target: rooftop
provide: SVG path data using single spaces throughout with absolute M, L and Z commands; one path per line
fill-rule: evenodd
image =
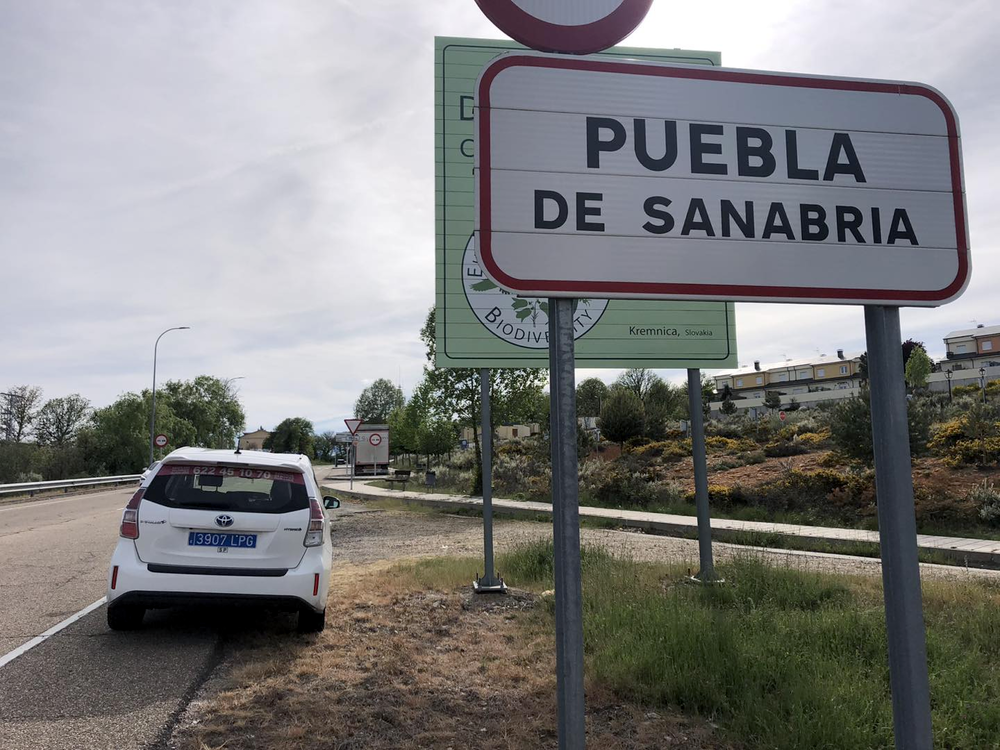
M 994 325 L 956 331 L 947 334 L 944 338 L 946 341 L 950 339 L 977 336 L 988 336 L 1000 334 L 1000 325 Z
M 796 359 L 773 363 L 762 363 L 759 373 L 794 369 L 800 367 L 819 366 L 847 362 L 857 359 L 861 356 L 861 352 L 856 353 L 845 353 L 843 360 L 836 355 L 817 355 L 813 357 Z M 715 374 L 714 377 L 727 377 L 753 375 L 759 371 L 751 368 L 742 367 L 738 369 L 722 371 Z

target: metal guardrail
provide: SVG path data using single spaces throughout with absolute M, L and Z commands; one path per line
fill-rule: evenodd
M 73 488 L 93 486 L 108 484 L 121 484 L 140 481 L 141 474 L 103 477 L 22 483 L 0 485 L 0 495 L 23 494 L 31 496 L 39 492 L 61 489 L 68 490 Z

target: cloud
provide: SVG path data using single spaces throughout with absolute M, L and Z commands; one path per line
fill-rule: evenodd
M 501 37 L 470 0 L 418 3 L 401 0 L 162 2 L 151 0 L 73 4 L 41 0 L 0 5 L 0 386 L 33 382 L 53 396 L 79 391 L 100 406 L 124 391 L 149 387 L 155 336 L 172 325 L 191 325 L 192 331 L 172 332 L 159 344 L 158 379 L 238 376 L 250 426 L 271 426 L 286 416 L 304 416 L 328 426 L 348 416 L 363 385 L 381 376 L 413 387 L 426 360 L 418 334 L 434 295 L 433 35 Z M 726 65 L 927 81 L 949 94 L 962 118 L 975 270 L 965 298 L 939 311 L 903 311 L 904 333 L 932 342 L 975 317 L 989 324 L 995 298 L 997 215 L 990 198 L 999 156 L 992 132 L 998 105 L 993 76 L 998 13 L 991 3 L 868 2 L 749 4 L 727 0 L 711 7 L 659 2 L 629 44 L 722 50 Z M 738 324 L 741 362 L 865 347 L 861 311 L 852 308 L 739 305 Z

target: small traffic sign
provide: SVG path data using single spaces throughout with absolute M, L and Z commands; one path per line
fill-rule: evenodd
M 779 414 L 779 418 L 781 421 L 785 421 L 787 419 L 787 415 L 785 411 L 780 411 Z
M 565 2 L 553 2 L 549 0 L 476 0 L 481 10 L 497 27 L 522 44 L 539 51 L 575 54 L 589 54 L 608 49 L 624 39 L 640 24 L 652 5 L 652 0 L 573 0 Z
M 159 434 L 155 436 L 154 443 L 156 447 L 161 448 L 166 447 L 169 441 L 167 436 L 163 434 Z
M 381 444 L 382 440 L 382 436 L 377 433 L 372 433 L 369 437 L 369 443 L 373 446 L 377 446 Z
M 359 427 L 363 424 L 363 420 L 354 418 L 352 419 L 345 419 L 345 423 L 349 431 L 353 435 L 355 435 Z

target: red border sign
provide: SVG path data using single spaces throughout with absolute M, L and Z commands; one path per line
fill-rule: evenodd
M 154 439 L 154 443 L 156 447 L 162 448 L 167 446 L 169 441 L 167 436 L 163 434 L 157 434 Z
M 372 433 L 369 437 L 369 443 L 373 446 L 377 446 L 381 444 L 382 438 L 380 434 L 376 433 Z
M 954 299 L 962 292 L 970 277 L 969 246 L 957 118 L 949 102 L 933 88 L 919 84 L 787 75 L 778 73 L 672 66 L 593 59 L 514 54 L 499 58 L 484 69 L 477 87 L 478 226 L 477 249 L 480 259 L 492 279 L 511 291 L 534 295 L 594 297 L 732 300 L 935 306 Z M 956 276 L 946 287 L 937 290 L 885 289 L 678 283 L 557 279 L 527 279 L 510 276 L 501 269 L 493 255 L 491 203 L 492 179 L 491 130 L 491 84 L 504 71 L 517 66 L 697 80 L 734 82 L 743 84 L 865 92 L 926 97 L 942 111 L 947 130 L 958 258 Z
M 517 41 L 531 48 L 545 52 L 558 52 L 572 54 L 589 54 L 608 49 L 626 38 L 642 21 L 652 5 L 652 0 L 623 0 L 620 6 L 606 16 L 589 24 L 577 25 L 563 25 L 546 21 L 532 15 L 520 7 L 512 0 L 475 0 L 483 13 L 499 28 Z M 574 0 L 565 4 L 571 7 Z
M 363 423 L 363 420 L 354 418 L 355 419 L 345 419 L 345 424 L 349 430 L 350 434 L 355 435 L 357 431 Z

